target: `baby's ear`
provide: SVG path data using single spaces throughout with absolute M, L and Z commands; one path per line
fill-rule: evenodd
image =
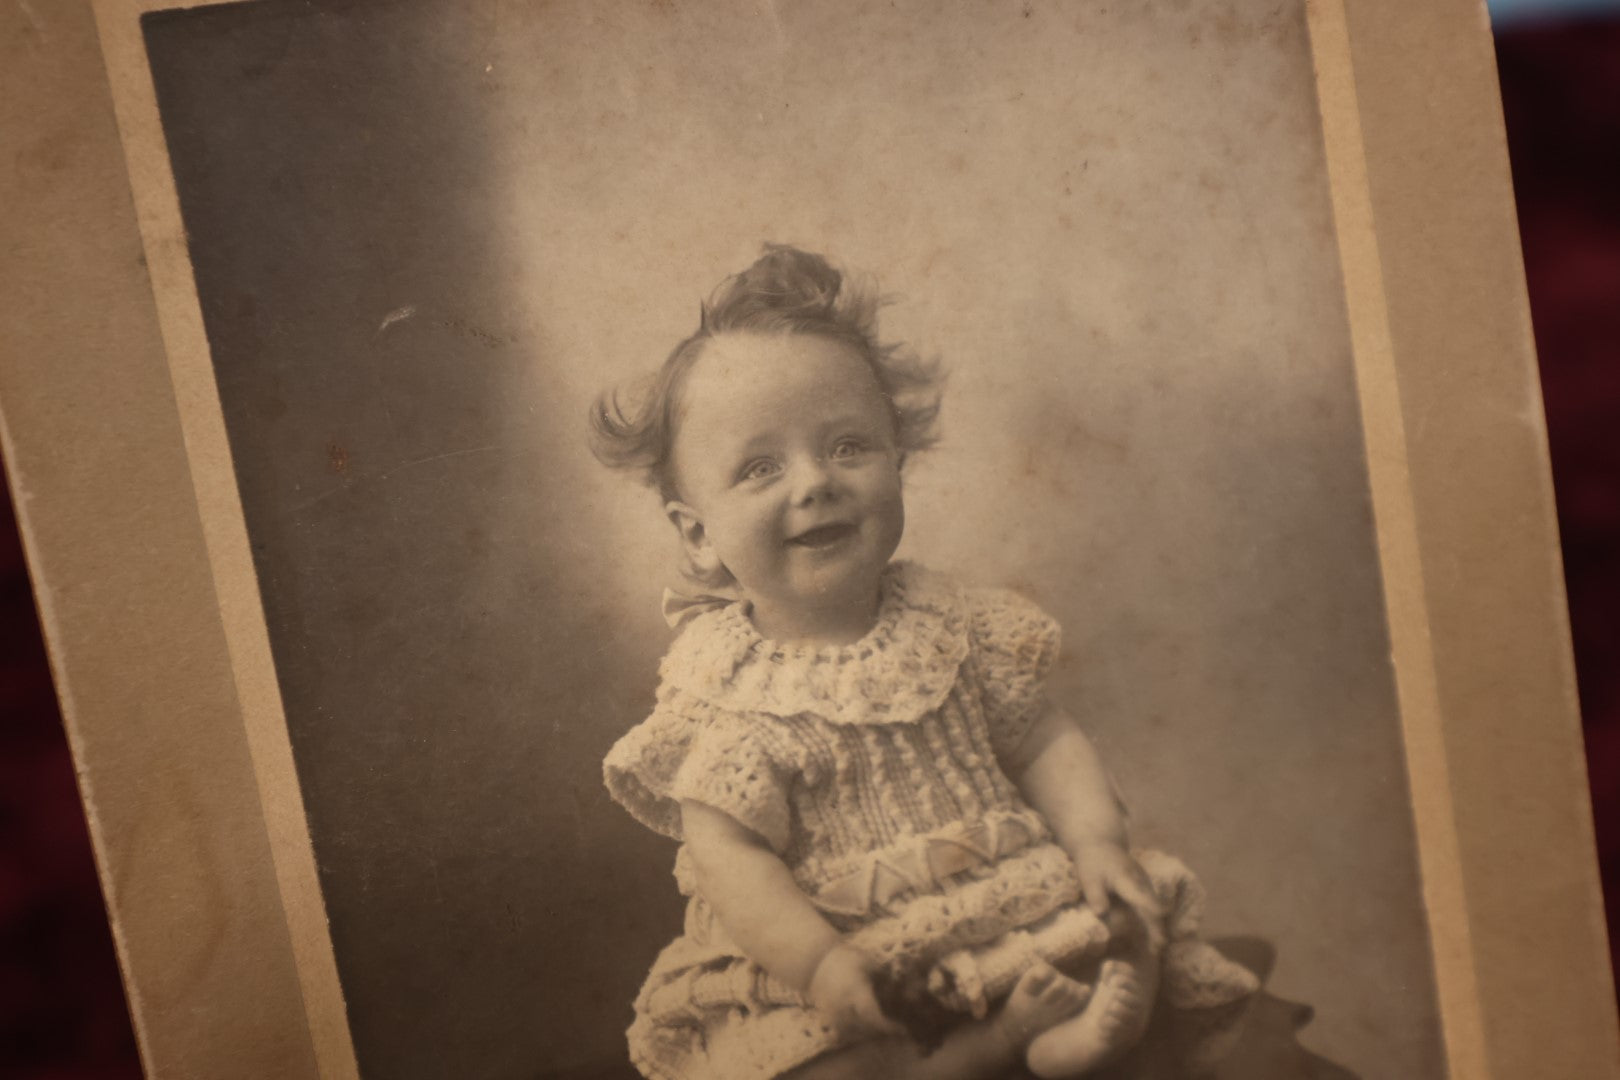
M 720 561 L 712 546 L 701 518 L 693 508 L 677 499 L 666 503 L 665 513 L 676 528 L 690 564 L 702 577 L 714 577 L 721 568 Z

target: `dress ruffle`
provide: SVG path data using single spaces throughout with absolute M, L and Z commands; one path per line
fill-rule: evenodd
M 885 577 L 877 622 L 863 638 L 850 644 L 818 646 L 779 644 L 760 636 L 742 600 L 691 618 L 660 665 L 665 690 L 681 691 L 720 709 L 785 717 L 812 713 L 833 724 L 911 723 L 937 708 L 952 688 L 957 671 L 969 651 L 968 616 L 961 590 L 947 579 L 905 563 L 895 563 Z
M 1031 961 L 1038 957 L 1079 976 L 1107 952 L 1112 941 L 1106 924 L 1081 903 L 1075 867 L 1057 846 L 1044 842 L 932 893 L 916 896 L 850 933 L 849 941 L 882 961 L 923 959 L 932 965 L 928 984 L 942 1004 L 968 1018 L 985 1016 L 1011 989 Z M 839 1037 L 799 994 L 744 958 L 699 896 L 689 908 L 686 934 L 661 953 L 637 1002 L 637 1018 L 629 1033 L 633 1063 L 653 1080 L 689 1080 L 712 1077 L 734 1080 L 767 1080 L 839 1047 Z M 1205 898 L 1196 880 L 1181 862 L 1160 852 L 1135 852 L 1166 910 L 1167 945 L 1162 956 L 1164 1005 L 1181 1010 L 1216 1010 L 1243 1000 L 1258 988 L 1255 977 L 1196 936 Z
M 774 755 L 769 734 L 755 721 L 680 698 L 662 702 L 650 717 L 617 742 L 604 761 L 604 776 L 609 792 L 643 824 L 670 838 L 682 840 L 679 801 L 687 798 L 719 809 L 764 838 L 779 854 L 787 848 L 790 819 L 781 749 Z
M 999 756 L 1013 752 L 1046 706 L 1045 681 L 1058 656 L 1061 638 L 1060 625 L 1037 606 L 1010 590 L 981 589 L 971 592 L 971 661 L 987 699 L 985 711 L 991 742 Z

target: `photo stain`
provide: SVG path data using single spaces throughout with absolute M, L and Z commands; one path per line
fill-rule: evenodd
M 511 342 L 508 338 L 461 319 L 453 317 L 439 319 L 439 325 L 469 337 L 488 348 L 495 348 Z
M 83 138 L 79 132 L 70 127 L 52 132 L 28 145 L 19 157 L 21 161 L 48 174 L 58 174 L 72 171 L 77 165 L 82 154 Z
M 335 474 L 343 475 L 348 471 L 350 459 L 348 450 L 335 440 L 328 443 L 326 449 L 329 468 Z

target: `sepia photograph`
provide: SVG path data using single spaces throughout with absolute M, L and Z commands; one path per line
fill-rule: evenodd
M 182 436 L 234 697 L 220 712 L 247 733 L 238 765 L 266 822 L 250 857 L 275 887 L 319 1074 L 386 1080 L 821 1080 L 825 1078 L 1361 1080 L 1462 1077 L 1479 1011 L 1444 985 L 1469 926 L 1435 906 L 1463 894 L 1448 796 L 1398 630 L 1406 567 L 1381 490 L 1378 405 L 1345 224 L 1362 211 L 1333 162 L 1323 76 L 1345 23 L 1300 0 L 965 4 L 260 0 L 174 8 L 107 1 L 95 13 Z M 194 862 L 185 892 L 204 895 L 231 874 Z
M 1287 3 L 921 7 L 267 3 L 148 14 L 141 22 L 361 1075 L 737 1077 L 1007 1075 L 1019 1056 L 1040 1076 L 1083 1076 L 1123 1055 L 1155 1012 L 1224 1034 L 1258 986 L 1315 1013 L 1308 1042 L 1344 1076 L 1437 1076 L 1443 1062 L 1305 10 Z

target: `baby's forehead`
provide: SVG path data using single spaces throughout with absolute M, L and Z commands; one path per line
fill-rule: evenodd
M 808 334 L 771 335 L 730 333 L 711 338 L 695 361 L 681 389 L 676 413 L 678 425 L 747 425 L 788 422 L 825 410 L 887 413 L 887 400 L 869 363 L 851 346 L 834 338 Z

